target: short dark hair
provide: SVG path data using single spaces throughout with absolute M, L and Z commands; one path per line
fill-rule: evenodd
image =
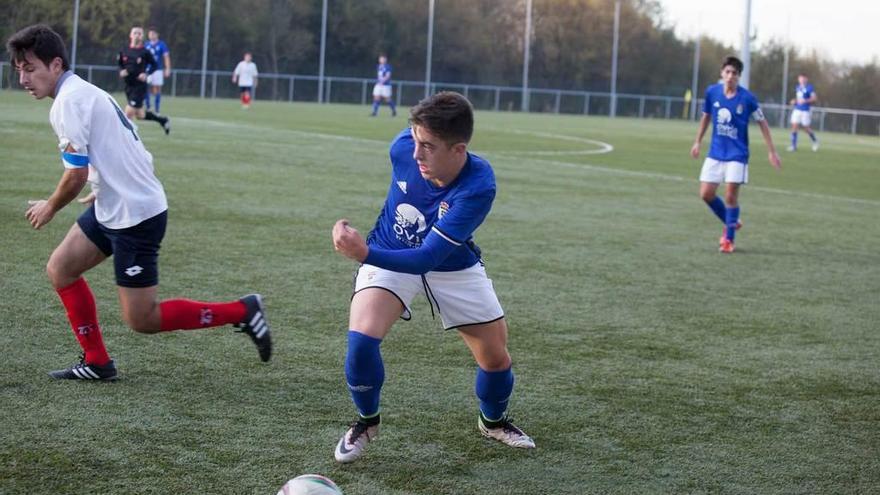
M 148 28 L 148 32 L 152 31 L 153 32 L 159 33 L 158 29 L 154 26 L 149 26 Z
M 461 142 L 468 143 L 472 137 L 474 124 L 473 108 L 469 101 L 462 95 L 456 92 L 440 92 L 422 100 L 410 110 L 410 124 L 426 128 L 430 132 L 443 140 L 450 145 Z
M 65 44 L 61 36 L 45 24 L 37 24 L 25 28 L 12 35 L 7 42 L 6 47 L 13 65 L 17 65 L 25 61 L 26 52 L 30 51 L 48 67 L 55 58 L 62 58 L 62 68 L 66 71 L 70 69 L 69 61 Z
M 741 74 L 743 70 L 744 66 L 743 62 L 738 58 L 734 56 L 727 56 L 723 61 L 721 67 L 722 69 L 727 66 L 731 66 L 736 69 L 737 73 Z

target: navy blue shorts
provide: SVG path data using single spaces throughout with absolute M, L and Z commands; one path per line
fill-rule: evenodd
M 164 237 L 167 223 L 167 210 L 132 227 L 121 229 L 109 229 L 97 222 L 93 204 L 78 218 L 77 223 L 85 235 L 107 256 L 113 255 L 117 286 L 138 288 L 158 285 L 158 256 L 161 242 Z
M 249 92 L 251 92 L 252 88 L 251 86 L 239 86 L 239 89 L 240 93 Z

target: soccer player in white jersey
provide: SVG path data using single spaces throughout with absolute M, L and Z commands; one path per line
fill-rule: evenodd
M 242 109 L 249 109 L 250 107 L 254 89 L 256 88 L 258 79 L 258 70 L 256 65 L 252 60 L 252 54 L 246 51 L 243 56 L 243 60 L 239 62 L 233 72 L 232 78 L 232 82 L 238 84 L 240 93 L 240 97 L 242 105 Z
M 57 187 L 48 199 L 29 201 L 25 216 L 35 230 L 49 223 L 56 213 L 76 198 L 89 181 L 93 192 L 79 202 L 89 205 L 51 255 L 47 265 L 47 273 L 66 310 L 71 327 L 84 353 L 79 363 L 50 373 L 53 378 L 81 380 L 115 380 L 118 370 L 103 344 L 94 296 L 82 275 L 112 255 L 123 319 L 135 331 L 145 333 L 212 327 L 228 324 L 236 325 L 253 340 L 263 361 L 269 361 L 272 347 L 271 335 L 260 296 L 254 293 L 237 300 L 219 303 L 195 301 L 184 299 L 158 301 L 158 253 L 166 228 L 167 202 L 163 187 L 155 175 L 152 160 L 134 126 L 111 97 L 105 92 L 75 75 L 70 69 L 65 47 L 61 37 L 46 25 L 34 25 L 19 31 L 8 40 L 7 47 L 21 84 L 35 99 L 53 98 L 49 119 L 58 137 L 64 171 Z
M 740 186 L 748 182 L 749 141 L 748 136 L 748 126 L 751 118 L 757 122 L 768 149 L 768 157 L 772 166 L 778 170 L 782 165 L 773 143 L 769 128 L 755 96 L 738 84 L 744 64 L 736 57 L 727 57 L 722 63 L 720 83 L 709 86 L 706 90 L 702 116 L 698 128 L 696 139 L 690 151 L 692 158 L 699 158 L 701 142 L 711 120 L 714 124 L 710 148 L 700 174 L 700 196 L 724 225 L 719 244 L 721 253 L 734 253 L 735 232 L 741 227 L 739 197 Z M 720 182 L 726 183 L 725 200 L 721 200 L 716 194 Z
M 378 59 L 378 65 L 376 66 L 377 76 L 376 82 L 373 89 L 373 100 L 371 116 L 376 116 L 379 108 L 383 99 L 389 106 L 392 113 L 392 117 L 396 116 L 396 107 L 392 97 L 392 88 L 391 81 L 392 69 L 385 55 L 380 55 Z
M 798 138 L 798 130 L 802 127 L 811 139 L 813 152 L 818 151 L 819 145 L 818 139 L 811 127 L 811 106 L 816 102 L 818 98 L 812 84 L 809 83 L 807 75 L 801 73 L 798 77 L 798 84 L 795 90 L 795 97 L 791 100 L 790 104 L 794 106 L 790 120 L 791 126 L 791 143 L 787 149 L 790 151 L 796 151 Z
M 398 135 L 390 145 L 391 181 L 384 207 L 366 241 L 345 219 L 337 221 L 332 232 L 334 247 L 340 254 L 359 262 L 350 311 L 345 377 L 359 416 L 336 445 L 335 457 L 338 462 L 351 462 L 361 456 L 367 444 L 378 434 L 380 420 L 379 401 L 385 373 L 379 346 L 397 319 L 411 319 L 410 301 L 422 293 L 439 313 L 444 329 L 456 329 L 475 358 L 477 366 L 475 391 L 479 402 L 478 430 L 485 436 L 518 448 L 535 448 L 534 441 L 508 419 L 507 408 L 514 384 L 511 358 L 507 348 L 508 330 L 504 314 L 472 236 L 491 210 L 496 190 L 494 174 L 488 161 L 466 151 L 474 128 L 472 105 L 460 93 L 442 92 L 423 100 L 411 110 L 410 126 Z

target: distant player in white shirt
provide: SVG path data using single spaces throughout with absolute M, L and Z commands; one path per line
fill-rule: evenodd
M 258 79 L 258 70 L 256 65 L 252 60 L 252 54 L 249 52 L 245 52 L 242 61 L 239 62 L 234 70 L 232 77 L 232 82 L 238 84 L 240 92 L 240 97 L 243 109 L 249 109 L 253 94 L 253 90 L 256 88 Z
M 798 77 L 798 84 L 795 89 L 795 97 L 789 103 L 794 106 L 792 112 L 790 121 L 791 125 L 791 143 L 787 151 L 796 151 L 797 147 L 798 130 L 802 127 L 806 131 L 812 142 L 812 149 L 814 152 L 818 150 L 819 144 L 817 137 L 811 127 L 811 107 L 818 99 L 812 84 L 809 83 L 808 78 L 805 74 L 801 73 Z
M 155 175 L 152 160 L 134 126 L 110 95 L 75 75 L 70 69 L 66 49 L 60 36 L 45 25 L 34 25 L 21 30 L 9 39 L 7 47 L 21 84 L 35 99 L 53 98 L 49 121 L 58 136 L 64 173 L 55 190 L 48 199 L 30 201 L 25 215 L 32 227 L 37 230 L 49 223 L 57 212 L 74 200 L 89 181 L 93 192 L 79 202 L 89 205 L 49 258 L 47 273 L 66 310 L 72 329 L 83 350 L 83 356 L 79 363 L 50 373 L 53 378 L 83 380 L 116 380 L 117 370 L 104 345 L 98 321 L 94 296 L 82 275 L 113 255 L 118 293 L 124 321 L 136 332 L 151 333 L 235 324 L 252 338 L 263 361 L 267 361 L 271 353 L 271 336 L 259 294 L 252 294 L 235 301 L 220 303 L 201 302 L 184 299 L 158 301 L 158 256 L 167 221 L 167 202 L 163 187 Z

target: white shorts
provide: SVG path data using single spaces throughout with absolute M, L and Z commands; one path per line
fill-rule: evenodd
M 792 125 L 797 124 L 804 127 L 810 127 L 811 123 L 811 110 L 802 110 L 794 109 L 791 115 L 790 122 Z
M 707 157 L 704 162 L 699 178 L 700 182 L 715 183 L 715 184 L 726 183 L 735 183 L 744 184 L 748 183 L 748 165 L 741 162 L 731 161 L 724 162 Z
M 449 272 L 433 271 L 427 273 L 423 276 L 392 271 L 366 264 L 359 267 L 355 282 L 355 293 L 368 288 L 383 288 L 395 295 L 405 307 L 401 318 L 408 321 L 412 315 L 410 304 L 414 297 L 420 293 L 426 295 L 429 304 L 439 312 L 444 329 L 451 329 L 464 326 L 487 323 L 498 320 L 505 315 L 496 295 L 492 282 L 488 277 L 482 264 L 478 262 L 473 266 L 463 270 Z
M 163 86 L 164 82 L 164 69 L 162 70 L 157 70 L 155 71 L 147 77 L 147 83 L 151 86 Z
M 375 84 L 373 90 L 373 97 L 391 98 L 392 89 L 391 85 L 387 85 Z

